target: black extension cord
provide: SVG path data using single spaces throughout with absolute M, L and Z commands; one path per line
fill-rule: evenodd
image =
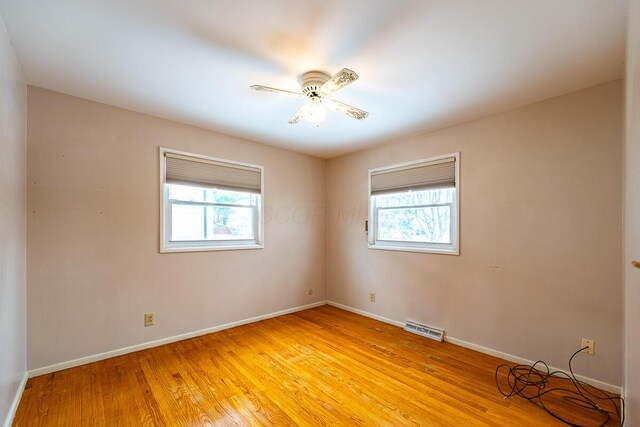
M 563 418 L 545 406 L 543 396 L 553 392 L 560 392 L 565 393 L 562 397 L 567 404 L 576 405 L 584 409 L 590 410 L 604 417 L 604 421 L 597 426 L 603 426 L 609 422 L 613 413 L 621 419 L 621 425 L 624 425 L 624 399 L 592 387 L 595 392 L 590 391 L 587 384 L 577 379 L 573 372 L 572 365 L 573 358 L 588 347 L 585 347 L 575 352 L 569 359 L 569 373 L 561 371 L 550 371 L 549 366 L 543 361 L 538 361 L 531 365 L 519 365 L 511 366 L 503 364 L 496 367 L 495 378 L 497 389 L 506 399 L 517 395 L 535 403 L 541 407 L 548 413 L 557 419 L 569 425 L 576 427 L 592 427 L 574 423 Z M 547 388 L 550 378 L 554 378 L 569 382 L 570 388 L 559 387 Z M 503 391 L 499 383 L 499 375 L 502 370 L 506 370 L 507 380 L 509 387 L 508 392 Z M 615 411 L 609 411 L 600 407 L 596 402 L 608 401 L 613 404 Z M 618 399 L 621 405 L 617 404 Z

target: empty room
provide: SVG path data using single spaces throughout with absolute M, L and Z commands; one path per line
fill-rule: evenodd
M 0 0 L 0 426 L 640 426 L 640 0 L 266 0 L 158 1 Z

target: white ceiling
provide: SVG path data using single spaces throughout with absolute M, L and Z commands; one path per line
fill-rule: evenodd
M 90 1 L 84 0 L 0 0 L 0 11 L 29 84 L 128 109 L 188 123 L 327 158 L 350 152 L 399 136 L 440 127 L 504 110 L 622 77 L 626 4 L 625 0 L 281 0 L 177 1 L 165 0 Z M 260 84 L 297 91 L 297 76 L 312 68 L 334 73 L 345 67 L 355 70 L 361 78 L 337 94 L 335 98 L 370 112 L 369 119 L 359 121 L 331 112 L 319 128 L 305 121 L 293 126 L 286 123 L 300 105 L 302 100 L 251 91 L 249 85 Z

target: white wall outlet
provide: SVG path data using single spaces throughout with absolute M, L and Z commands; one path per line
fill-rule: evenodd
M 144 326 L 147 327 L 154 326 L 155 322 L 155 313 L 151 312 L 152 313 L 144 313 Z
M 583 353 L 591 355 L 594 355 L 595 351 L 595 341 L 590 339 L 587 339 L 583 338 L 582 341 L 582 348 L 584 348 Z
M 369 294 L 369 298 L 370 302 L 375 302 L 375 298 L 376 298 L 375 292 L 370 292 Z

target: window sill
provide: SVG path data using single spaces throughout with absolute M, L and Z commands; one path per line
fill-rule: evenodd
M 264 249 L 264 244 L 253 244 L 251 245 L 237 245 L 213 246 L 191 247 L 163 247 L 160 249 L 160 253 L 169 253 L 192 252 L 222 251 L 239 250 L 247 250 Z
M 404 246 L 387 245 L 375 244 L 369 244 L 368 247 L 370 249 L 382 250 L 395 251 L 407 252 L 428 253 L 444 255 L 450 255 L 459 256 L 460 254 L 457 248 L 446 248 L 441 249 L 437 248 L 420 247 Z

